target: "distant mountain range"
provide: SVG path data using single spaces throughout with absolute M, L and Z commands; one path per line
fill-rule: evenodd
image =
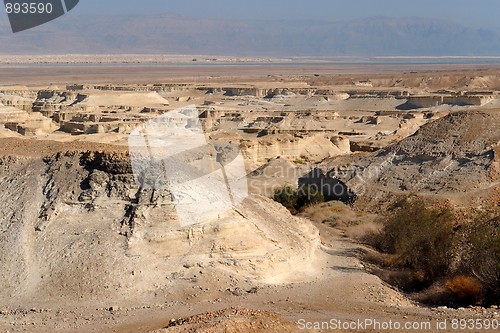
M 379 17 L 341 22 L 244 21 L 193 19 L 167 15 L 143 16 L 78 16 L 73 14 L 32 30 L 16 34 L 11 33 L 7 20 L 0 21 L 0 54 L 51 54 L 74 53 L 86 54 L 105 53 L 157 53 L 180 54 L 204 54 L 246 56 L 425 56 L 475 56 L 500 55 L 500 34 L 486 29 L 473 29 L 445 21 L 417 18 L 396 19 Z

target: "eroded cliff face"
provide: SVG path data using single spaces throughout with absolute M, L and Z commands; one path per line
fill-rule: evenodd
M 351 153 L 349 139 L 336 136 L 332 134 L 300 135 L 286 134 L 269 136 L 260 140 L 242 142 L 242 149 L 245 159 L 252 171 L 266 164 L 271 160 L 277 157 L 281 157 L 290 161 L 304 164 L 315 163 L 333 157 Z
M 291 279 L 307 279 L 303 272 L 312 272 L 320 244 L 318 232 L 309 222 L 291 216 L 286 209 L 264 197 L 252 196 L 233 209 L 223 212 L 216 218 L 185 228 L 181 227 L 168 189 L 150 190 L 137 187 L 127 154 L 91 151 L 59 152 L 41 157 L 3 157 L 0 161 L 0 204 L 2 212 L 0 219 L 0 271 L 1 298 L 14 300 L 45 299 L 64 299 L 69 302 L 92 300 L 104 302 L 119 300 L 138 302 L 152 296 L 174 292 L 171 287 L 176 282 L 176 293 L 183 278 L 188 279 L 197 268 L 203 267 L 206 276 L 199 278 L 229 280 L 229 275 L 241 277 L 250 281 L 279 283 Z
M 424 125 L 456 111 L 477 108 L 494 110 L 498 92 L 481 90 L 492 82 L 493 77 L 459 78 L 449 74 L 436 81 L 409 74 L 400 79 L 378 77 L 370 78 L 316 78 L 303 81 L 277 81 L 273 79 L 260 83 L 243 83 L 228 85 L 215 82 L 195 84 L 138 84 L 134 85 L 92 84 L 75 84 L 64 87 L 51 86 L 43 89 L 20 87 L 6 88 L 0 92 L 0 137 L 18 137 L 23 136 L 67 142 L 79 141 L 111 143 L 126 147 L 128 135 L 136 128 L 171 111 L 194 104 L 199 114 L 199 119 L 207 138 L 226 141 L 241 146 L 250 173 L 279 157 L 297 165 L 314 165 L 334 157 L 358 153 L 379 151 L 412 135 Z M 435 90 L 445 83 L 448 90 Z
M 425 195 L 433 195 L 450 200 L 458 206 L 491 208 L 498 206 L 498 190 L 500 186 L 500 178 L 498 172 L 498 151 L 500 143 L 500 114 L 497 110 L 487 111 L 457 112 L 425 125 L 413 135 L 397 143 L 379 151 L 363 156 L 343 157 L 326 163 L 327 167 L 337 165 L 356 165 L 348 184 L 359 193 L 363 192 L 366 207 L 374 207 L 387 200 L 389 194 L 417 193 Z
M 305 83 L 295 83 L 267 83 L 262 87 L 258 85 L 219 86 L 187 84 L 121 85 L 69 85 L 64 88 L 51 86 L 46 89 L 11 88 L 0 91 L 0 124 L 4 124 L 11 132 L 32 136 L 53 133 L 75 135 L 90 135 L 94 134 L 127 135 L 137 126 L 176 108 L 192 104 L 198 107 L 206 127 L 215 131 L 227 130 L 242 131 L 248 134 L 278 131 L 300 131 L 355 132 L 359 135 L 351 140 L 364 146 L 370 141 L 380 141 L 383 146 L 403 138 L 414 132 L 414 127 L 423 125 L 428 118 L 411 117 L 416 113 L 434 112 L 436 108 L 445 113 L 447 108 L 474 106 L 480 107 L 496 101 L 496 92 L 466 91 L 437 91 L 419 90 L 395 86 L 375 87 L 352 83 L 352 87 L 344 86 L 312 86 Z M 374 118 L 366 123 L 368 117 Z M 399 132 L 391 134 L 395 129 Z

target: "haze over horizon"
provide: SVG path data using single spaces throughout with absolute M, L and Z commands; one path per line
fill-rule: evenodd
M 498 21 L 498 12 L 500 12 L 500 2 L 496 0 L 412 0 L 403 2 L 396 0 L 352 0 L 348 1 L 340 0 L 277 0 L 273 1 L 259 0 L 248 2 L 229 0 L 214 0 L 210 1 L 188 0 L 147 0 L 143 1 L 131 0 L 81 0 L 75 11 L 75 15 L 97 14 L 102 15 L 130 15 L 168 13 L 193 18 L 244 20 L 315 20 L 331 22 L 381 16 L 395 18 L 418 17 L 451 21 L 472 28 L 500 28 Z
M 147 53 L 202 54 L 245 56 L 416 56 L 500 56 L 500 28 L 496 14 L 500 9 L 500 1 L 494 0 L 448 0 L 436 1 L 426 0 L 406 2 L 402 5 L 400 1 L 390 0 L 373 1 L 367 0 L 339 1 L 317 0 L 308 1 L 292 0 L 237 2 L 226 0 L 201 1 L 191 0 L 148 0 L 144 1 L 120 0 L 81 0 L 79 5 L 71 12 L 61 18 L 25 32 L 11 34 L 5 12 L 0 17 L 0 54 L 110 53 Z

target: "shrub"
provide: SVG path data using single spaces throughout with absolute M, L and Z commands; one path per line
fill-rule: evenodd
M 274 190 L 273 200 L 280 203 L 288 209 L 292 214 L 296 214 L 300 211 L 307 206 L 324 202 L 324 198 L 323 194 L 317 187 L 313 186 L 303 186 L 296 190 L 295 190 L 290 186 L 283 186 Z
M 500 300 L 500 216 L 493 219 L 483 219 L 473 224 L 472 229 L 468 235 L 468 241 L 471 246 L 466 257 L 463 261 L 462 266 L 462 270 L 466 271 L 475 276 L 482 282 L 485 290 L 485 301 L 489 304 L 497 304 Z
M 379 265 L 399 269 L 404 272 L 409 269 L 416 273 L 422 273 L 422 280 L 417 279 L 415 284 L 403 274 L 387 273 L 385 277 L 389 283 L 393 283 L 407 290 L 417 291 L 422 288 L 428 288 L 418 293 L 418 299 L 431 304 L 474 305 L 482 301 L 483 305 L 499 304 L 500 298 L 500 217 L 497 212 L 476 212 L 457 215 L 448 207 L 428 205 L 424 200 L 415 196 L 410 196 L 399 200 L 390 209 L 390 214 L 383 218 L 381 230 L 377 233 L 372 234 L 365 240 L 390 256 L 395 261 L 378 263 Z
M 331 215 L 331 216 L 327 218 L 327 219 L 322 222 L 325 223 L 330 223 L 332 225 L 337 225 L 338 220 L 340 219 L 340 216 L 336 215 Z
M 296 190 L 295 190 L 290 186 L 282 186 L 284 187 L 276 188 L 274 191 L 273 200 L 281 204 L 289 210 L 292 214 L 296 214 L 297 212 L 296 208 L 298 199 L 298 195 Z
M 395 255 L 401 266 L 421 271 L 429 282 L 447 273 L 452 258 L 453 240 L 453 230 L 452 226 L 453 214 L 449 208 L 432 209 L 428 207 L 422 199 L 415 197 L 406 197 L 395 204 L 393 213 L 383 221 L 383 227 L 377 238 L 377 244 L 382 250 Z
M 412 291 L 416 291 L 420 290 L 427 284 L 422 274 L 416 271 L 412 270 L 395 270 L 381 269 L 377 269 L 373 271 L 376 275 L 384 281 L 392 285 L 409 292 Z
M 477 304 L 481 301 L 483 293 L 483 288 L 480 282 L 476 279 L 472 277 L 463 275 L 458 275 L 451 279 L 446 280 L 445 284 L 446 288 L 450 291 L 452 295 L 453 301 L 460 305 L 472 305 Z
M 451 291 L 445 286 L 444 281 L 437 281 L 427 288 L 419 292 L 412 294 L 413 298 L 419 302 L 429 305 L 434 306 L 450 305 L 455 302 Z
M 310 185 L 305 186 L 301 186 L 297 191 L 298 200 L 297 201 L 297 209 L 299 210 L 306 206 L 321 203 L 325 201 L 323 193 L 316 186 Z

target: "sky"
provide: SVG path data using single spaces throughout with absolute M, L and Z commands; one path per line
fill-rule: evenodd
M 377 16 L 396 17 L 414 17 L 439 18 L 456 22 L 469 27 L 500 28 L 498 17 L 500 10 L 500 0 L 81 0 L 74 14 L 143 14 L 166 13 L 181 15 L 186 17 L 249 20 L 263 19 L 268 20 L 296 20 L 301 19 L 310 20 L 335 21 Z
M 31 52 L 88 53 L 152 52 L 158 53 L 260 55 L 379 55 L 500 55 L 500 0 L 81 0 L 77 7 L 63 17 L 17 34 L 12 34 L 5 12 L 0 11 L 0 41 L 9 48 L 0 48 L 0 52 L 27 53 Z M 403 18 L 441 19 L 444 24 L 418 19 L 407 20 Z M 400 20 L 362 20 L 363 18 L 395 18 Z M 166 14 L 166 16 L 142 17 L 153 14 Z M 125 14 L 139 17 L 122 18 Z M 233 20 L 236 22 L 220 22 L 220 20 Z M 182 18 L 195 19 L 186 22 Z M 352 20 L 356 22 L 343 23 Z

